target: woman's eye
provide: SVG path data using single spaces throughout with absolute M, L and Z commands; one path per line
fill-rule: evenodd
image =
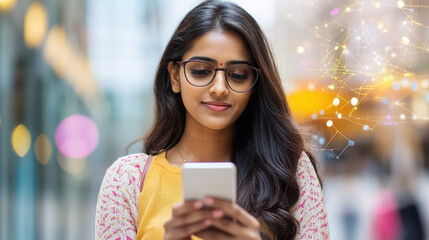
M 211 74 L 211 70 L 204 69 L 202 70 L 198 70 L 194 69 L 190 71 L 192 75 L 192 76 L 199 77 L 204 77 Z
M 246 74 L 230 73 L 229 76 L 232 80 L 237 81 L 243 81 L 248 79 L 248 75 Z

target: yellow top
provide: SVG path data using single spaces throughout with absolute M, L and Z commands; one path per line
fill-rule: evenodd
M 182 201 L 183 201 L 182 179 L 181 174 L 181 168 L 173 166 L 169 163 L 165 157 L 165 152 L 154 157 L 146 176 L 142 191 L 139 196 L 138 207 L 137 240 L 162 240 L 164 236 L 164 228 L 163 226 L 166 220 L 171 217 L 173 205 Z M 192 236 L 192 240 L 198 240 L 199 238 Z

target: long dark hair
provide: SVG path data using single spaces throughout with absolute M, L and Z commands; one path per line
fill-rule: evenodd
M 234 31 L 239 34 L 247 45 L 254 63 L 261 71 L 261 75 L 254 89 L 246 109 L 236 122 L 236 130 L 232 154 L 232 161 L 238 166 L 238 194 L 237 203 L 260 220 L 264 228 L 270 232 L 276 239 L 294 239 L 299 226 L 297 221 L 291 213 L 291 209 L 298 200 L 300 194 L 296 176 L 298 160 L 305 149 L 303 137 L 291 116 L 278 72 L 269 43 L 255 20 L 242 8 L 232 3 L 214 0 L 203 2 L 188 13 L 179 25 L 168 44 L 159 64 L 155 80 L 156 114 L 154 126 L 145 138 L 145 151 L 149 154 L 158 154 L 175 146 L 180 139 L 185 128 L 185 110 L 180 94 L 176 94 L 172 91 L 167 66 L 170 61 L 180 61 L 185 52 L 189 49 L 194 39 L 212 30 L 223 30 Z M 264 239 L 270 239 L 265 231 L 260 231 Z M 314 158 L 310 156 L 312 163 L 316 167 Z

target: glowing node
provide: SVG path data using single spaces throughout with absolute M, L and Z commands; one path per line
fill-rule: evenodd
M 46 165 L 49 161 L 51 157 L 52 153 L 52 147 L 50 142 L 48 138 L 45 134 L 42 134 L 38 136 L 35 141 L 34 148 L 35 154 L 37 159 L 42 165 Z
M 339 50 L 337 49 L 340 47 L 336 46 L 334 48 L 335 50 Z
M 354 96 L 351 100 L 351 104 L 354 106 L 356 106 L 358 103 L 358 99 L 355 97 Z
M 303 46 L 298 46 L 297 48 L 297 52 L 300 54 L 304 53 L 305 49 Z
M 48 21 L 47 13 L 44 6 L 39 2 L 35 2 L 31 4 L 26 13 L 24 21 L 24 39 L 27 46 L 31 48 L 35 48 L 39 46 L 42 42 L 46 34 Z
M 333 121 L 332 120 L 328 120 L 326 124 L 328 128 L 329 127 L 332 127 L 333 125 Z
M 29 131 L 24 125 L 20 124 L 13 130 L 12 134 L 11 139 L 12 146 L 15 152 L 18 156 L 23 157 L 26 155 L 30 148 L 31 144 L 31 135 Z
M 377 1 L 374 5 L 375 8 L 380 8 L 381 4 L 378 2 Z
M 401 120 L 405 120 L 406 118 L 405 114 L 401 114 L 400 117 Z
M 313 83 L 309 83 L 308 85 L 308 89 L 312 91 L 313 90 L 315 89 L 315 84 Z
M 413 114 L 412 118 L 413 120 L 417 120 L 418 118 L 419 117 L 415 114 Z
M 351 10 L 350 6 L 349 8 L 348 6 L 346 9 L 346 12 L 350 12 Z
M 336 8 L 334 9 L 329 13 L 333 16 L 337 15 L 340 11 L 339 8 Z
M 354 146 L 355 144 L 356 143 L 352 140 L 349 140 L 348 146 L 349 145 L 350 146 Z
M 83 115 L 72 115 L 63 120 L 59 125 L 56 131 L 55 138 L 56 143 L 58 147 L 59 151 L 67 157 L 72 158 L 84 158 L 91 154 L 95 149 L 98 144 L 99 136 L 98 129 L 94 121 Z
M 340 113 L 337 114 L 338 119 L 342 119 L 342 114 Z
M 320 115 L 324 115 L 325 113 L 325 111 L 324 110 L 320 110 L 319 113 Z
M 322 145 L 325 143 L 325 139 L 322 137 L 320 137 L 319 140 L 319 144 Z
M 401 85 L 404 87 L 408 87 L 409 85 L 409 80 L 407 78 L 403 78 L 401 82 Z
M 370 130 L 370 127 L 368 125 L 364 125 L 363 128 L 364 131 L 366 131 Z
M 334 85 L 328 85 L 328 87 L 330 90 L 334 90 L 335 89 Z
M 391 120 L 391 116 L 389 115 L 387 115 L 386 118 L 387 120 Z
M 381 30 L 382 29 L 384 28 L 384 23 L 379 23 L 377 26 L 377 28 Z
M 313 113 L 311 117 L 312 117 L 313 120 L 317 119 L 317 114 L 315 113 Z
M 397 5 L 399 8 L 403 8 L 405 5 L 405 4 L 402 0 L 398 0 L 400 1 L 397 1 Z
M 401 43 L 405 45 L 408 45 L 410 42 L 409 38 L 405 36 L 401 38 Z
M 338 106 L 340 102 L 340 99 L 338 98 L 334 98 L 333 103 L 333 105 Z

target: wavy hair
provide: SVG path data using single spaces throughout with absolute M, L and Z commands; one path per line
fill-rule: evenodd
M 202 3 L 189 12 L 180 23 L 169 42 L 160 61 L 156 74 L 154 89 L 156 100 L 156 114 L 153 127 L 145 138 L 145 151 L 149 154 L 158 154 L 175 146 L 181 138 L 185 128 L 185 110 L 180 94 L 176 94 L 172 91 L 167 67 L 170 61 L 181 61 L 183 56 L 196 38 L 212 30 L 234 31 L 240 35 L 246 44 L 254 62 L 261 71 L 260 77 L 253 90 L 252 95 L 245 110 L 236 123 L 232 152 L 232 160 L 238 167 L 238 182 L 237 203 L 260 221 L 265 229 L 261 233 L 263 239 L 269 239 L 271 234 L 276 239 L 294 239 L 297 233 L 299 225 L 290 210 L 298 200 L 300 192 L 296 176 L 298 161 L 305 148 L 303 138 L 291 115 L 271 49 L 266 37 L 253 17 L 240 7 L 233 3 L 214 0 L 209 0 Z M 315 169 L 316 165 L 314 158 L 308 153 Z

